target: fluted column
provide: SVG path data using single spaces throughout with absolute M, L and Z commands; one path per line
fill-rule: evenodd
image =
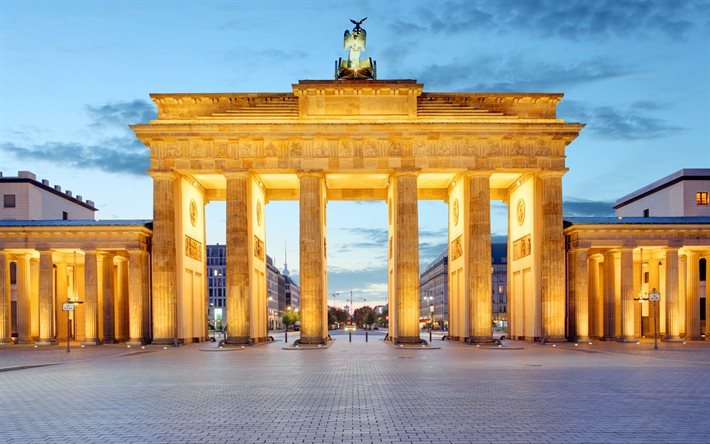
M 18 344 L 27 344 L 33 342 L 31 331 L 31 287 L 30 272 L 30 255 L 19 255 L 16 260 L 17 268 L 17 316 Z
M 128 303 L 129 345 L 141 345 L 143 342 L 143 294 L 144 280 L 148 277 L 144 275 L 144 264 L 147 252 L 139 250 L 129 250 L 128 267 Z
M 620 275 L 621 329 L 619 340 L 621 342 L 637 342 L 634 333 L 634 309 L 635 311 L 634 303 L 633 262 L 633 248 L 627 247 L 623 247 L 620 251 L 620 263 L 621 271 Z
M 39 272 L 39 339 L 36 345 L 53 345 L 57 343 L 54 336 L 54 322 L 55 318 L 54 309 L 54 291 L 53 272 L 52 251 L 44 250 L 40 251 Z
M 152 272 L 153 277 L 152 286 L 153 344 L 174 344 L 177 340 L 177 253 L 175 235 L 176 214 L 175 207 L 175 199 L 177 176 L 172 172 L 162 172 L 152 171 L 154 197 L 153 201 L 154 213 L 152 248 Z
M 549 341 L 565 341 L 565 252 L 562 216 L 562 172 L 555 171 L 540 174 L 542 189 L 542 225 L 541 262 L 541 296 L 542 336 Z
M 470 290 L 469 299 L 469 341 L 479 343 L 492 342 L 492 275 L 490 219 L 490 171 L 470 171 L 467 175 L 469 191 L 468 219 L 467 233 L 468 237 L 468 254 L 469 286 Z
M 573 282 L 569 284 L 574 287 L 574 308 L 575 332 L 574 336 L 577 341 L 589 341 L 589 296 L 588 273 L 588 252 L 587 248 L 577 248 L 571 251 L 572 259 L 570 266 L 570 270 L 574 277 Z
M 103 317 L 103 343 L 112 343 L 116 342 L 115 329 L 114 289 L 114 275 L 113 254 L 101 253 L 102 261 L 102 302 L 101 313 Z
M 590 326 L 590 336 L 599 337 L 603 336 L 602 324 L 603 312 L 601 308 L 603 304 L 603 298 L 602 293 L 599 288 L 599 271 L 600 265 L 597 254 L 589 258 L 588 263 L 589 270 L 588 279 L 589 310 Z
M 142 257 L 143 283 L 141 293 L 143 303 L 142 304 L 142 337 L 145 343 L 151 339 L 151 321 L 152 317 L 151 302 L 151 259 L 150 254 L 146 252 Z
M 700 254 L 696 251 L 689 251 L 686 253 L 687 261 L 686 296 L 687 305 L 686 334 L 686 339 L 697 340 L 702 340 L 700 329 L 700 304 L 698 287 L 699 285 L 699 262 Z
M 0 251 L 0 344 L 12 344 L 11 329 L 11 299 L 10 276 L 10 263 L 8 254 L 4 251 Z
M 115 294 L 115 322 L 116 340 L 119 342 L 127 342 L 129 338 L 129 324 L 128 285 L 128 262 L 126 258 L 117 256 L 116 270 Z
M 326 291 L 324 278 L 326 271 L 326 254 L 325 221 L 326 201 L 323 171 L 299 173 L 300 187 L 299 209 L 300 213 L 300 270 L 301 285 L 300 304 L 301 326 L 301 343 L 321 343 L 325 341 L 324 330 L 327 320 L 323 309 L 326 303 Z
M 678 248 L 667 248 L 665 251 L 666 291 L 666 325 L 664 340 L 669 341 L 680 340 L 680 312 L 679 289 L 679 269 Z
M 96 251 L 88 250 L 84 250 L 84 303 L 85 317 L 84 322 L 85 338 L 82 344 L 87 345 L 100 345 L 99 332 L 99 323 L 98 318 L 99 314 L 98 293 L 98 257 Z
M 400 170 L 395 172 L 391 179 L 394 190 L 394 196 L 396 235 L 393 240 L 395 246 L 394 269 L 395 267 L 396 317 L 397 327 L 395 341 L 399 343 L 421 343 L 419 327 L 419 267 L 418 212 L 417 179 L 419 170 Z
M 616 295 L 616 283 L 615 251 L 609 250 L 603 253 L 604 260 L 603 265 L 604 270 L 603 283 L 603 296 L 604 300 L 603 307 L 603 318 L 604 322 L 603 329 L 603 340 L 616 340 L 616 305 L 615 301 Z
M 250 333 L 249 249 L 248 211 L 250 210 L 248 199 L 249 173 L 244 171 L 225 173 L 227 185 L 226 202 L 227 225 L 226 230 L 226 312 L 228 335 L 228 344 L 246 344 L 251 342 Z

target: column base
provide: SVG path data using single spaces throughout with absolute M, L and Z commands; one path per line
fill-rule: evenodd
M 578 342 L 589 342 L 591 339 L 591 337 L 587 336 L 578 336 L 575 341 Z
M 568 342 L 568 339 L 563 335 L 555 335 L 551 336 L 546 336 L 542 338 L 546 343 L 557 343 Z
M 630 337 L 621 337 L 617 339 L 617 342 L 622 343 L 636 343 L 638 342 L 638 338 Z
M 135 346 L 139 346 L 144 345 L 144 342 L 140 339 L 131 339 L 125 343 L 127 344 L 125 345 Z
M 104 344 L 99 340 L 97 339 L 87 339 L 83 341 L 82 340 L 81 345 L 88 346 L 96 346 Z
M 399 336 L 401 337 L 394 338 L 394 344 L 420 344 L 424 342 L 419 336 Z
M 297 341 L 298 344 L 309 345 L 323 345 L 327 344 L 327 342 L 326 338 L 316 337 L 305 337 L 301 336 Z
M 686 339 L 684 339 L 679 336 L 676 335 L 672 336 L 664 336 L 661 340 L 662 342 L 666 342 L 677 343 L 682 342 Z
M 26 337 L 28 338 L 18 338 L 18 341 L 17 339 L 16 344 L 33 344 L 35 341 L 30 337 Z
M 225 340 L 223 344 L 226 345 L 248 345 L 250 346 L 254 344 L 254 341 L 249 337 L 241 337 L 231 336 L 226 340 Z
M 613 342 L 618 340 L 618 338 L 614 336 L 603 336 L 599 339 L 602 341 L 609 341 Z
M 10 338 L 2 338 L 4 339 L 0 339 L 0 345 L 9 345 L 14 343 L 12 339 Z
M 158 345 L 168 345 L 177 347 L 177 346 L 181 344 L 181 341 L 177 338 L 154 338 L 151 342 L 151 344 Z
M 708 340 L 707 338 L 703 338 L 702 336 L 692 336 L 688 338 L 686 338 L 686 340 L 697 341 L 701 341 Z
M 464 338 L 464 342 L 471 344 L 484 344 L 491 343 L 495 342 L 493 338 L 488 336 L 472 336 Z
M 48 346 L 57 345 L 57 341 L 55 339 L 51 338 L 40 338 L 35 344 L 35 345 L 40 346 Z
M 116 344 L 119 342 L 114 338 L 104 338 L 102 342 L 105 344 Z

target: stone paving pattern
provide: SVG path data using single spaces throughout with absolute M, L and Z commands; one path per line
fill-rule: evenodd
M 710 343 L 661 344 L 662 350 L 652 353 L 652 342 L 637 344 L 594 343 L 590 346 L 524 344 L 524 350 L 486 349 L 442 341 L 440 350 L 400 350 L 387 346 L 378 337 L 365 344 L 363 335 L 354 335 L 350 344 L 345 335 L 337 335 L 332 346 L 325 350 L 283 351 L 283 342 L 242 350 L 219 351 L 213 342 L 175 348 L 147 347 L 145 352 L 125 354 L 125 347 L 111 346 L 89 350 L 82 360 L 46 367 L 0 372 L 1 442 L 249 442 L 278 443 L 301 442 L 345 443 L 376 442 L 408 443 L 523 442 L 709 442 L 710 432 Z M 29 347 L 11 346 L 0 349 L 0 367 L 51 361 L 60 347 L 38 351 Z

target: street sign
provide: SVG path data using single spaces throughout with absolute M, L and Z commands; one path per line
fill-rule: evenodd
M 74 311 L 75 307 L 76 306 L 72 303 L 63 303 L 63 311 Z
M 660 301 L 661 297 L 660 294 L 656 293 L 649 294 L 649 298 L 648 296 L 649 301 Z

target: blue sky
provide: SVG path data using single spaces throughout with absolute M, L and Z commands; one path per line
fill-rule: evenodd
M 146 174 L 148 152 L 133 136 L 126 126 L 153 118 L 155 110 L 147 95 L 154 92 L 207 92 L 286 91 L 300 79 L 331 79 L 334 60 L 343 55 L 342 32 L 353 25 L 347 19 L 367 17 L 368 55 L 377 60 L 379 79 L 415 78 L 429 91 L 494 91 L 565 92 L 558 116 L 588 124 L 578 139 L 567 149 L 569 173 L 563 178 L 566 215 L 609 215 L 611 201 L 680 168 L 710 166 L 710 1 L 452 1 L 448 2 L 312 1 L 154 1 L 0 1 L 0 169 L 8 176 L 25 169 L 97 202 L 99 218 L 152 218 L 152 182 Z M 386 296 L 385 203 L 332 202 L 328 208 L 329 293 L 356 290 L 356 295 L 375 304 Z M 267 251 L 281 265 L 287 244 L 290 269 L 298 270 L 298 215 L 296 202 L 277 202 L 267 205 Z M 446 209 L 443 202 L 420 203 L 420 237 L 422 266 L 446 245 Z M 224 242 L 224 204 L 208 204 L 208 241 Z M 505 234 L 505 206 L 493 203 L 492 232 Z

